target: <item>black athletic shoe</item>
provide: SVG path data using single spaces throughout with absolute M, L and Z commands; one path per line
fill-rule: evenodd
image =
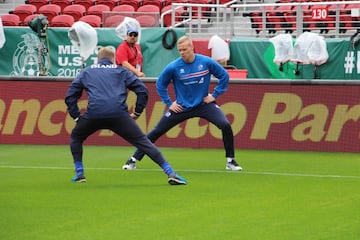
M 72 182 L 84 183 L 86 182 L 86 179 L 84 175 L 78 175 L 80 176 L 74 176 L 72 179 L 71 178 Z
M 179 175 L 177 174 L 173 174 L 175 175 L 170 175 L 168 178 L 168 183 L 171 185 L 186 185 L 187 183 L 186 179 L 185 179 Z

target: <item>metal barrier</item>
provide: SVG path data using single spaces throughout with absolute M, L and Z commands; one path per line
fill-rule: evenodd
M 216 34 L 224 38 L 230 38 L 235 36 L 244 37 L 271 37 L 280 33 L 289 33 L 295 36 L 298 36 L 305 31 L 317 32 L 325 37 L 348 37 L 360 30 L 360 5 L 359 1 L 334 2 L 307 2 L 264 4 L 260 3 L 256 4 L 245 4 L 238 0 L 234 0 L 224 4 L 203 4 L 181 3 L 173 3 L 171 9 L 161 15 L 161 20 L 162 26 L 173 27 L 184 27 L 189 35 L 193 37 L 209 37 Z M 171 24 L 165 25 L 164 20 L 165 16 L 171 14 Z

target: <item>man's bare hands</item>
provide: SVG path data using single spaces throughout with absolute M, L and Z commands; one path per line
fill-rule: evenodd
M 210 103 L 215 101 L 216 99 L 210 94 L 207 95 L 209 96 L 204 97 L 203 101 L 206 103 Z
M 135 120 L 140 116 L 138 116 L 133 113 L 132 114 L 131 112 L 130 117 Z
M 183 109 L 181 105 L 177 104 L 177 103 L 175 100 L 169 108 L 170 110 L 176 113 L 179 113 L 183 111 Z
M 136 77 L 145 77 L 145 74 L 144 73 L 139 71 L 139 73 L 138 71 L 136 75 L 138 76 Z

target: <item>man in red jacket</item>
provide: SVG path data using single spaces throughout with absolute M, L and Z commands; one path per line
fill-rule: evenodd
M 127 35 L 125 40 L 119 45 L 116 51 L 116 64 L 122 66 L 126 68 L 132 72 L 138 77 L 145 77 L 145 75 L 142 71 L 142 67 L 143 61 L 142 51 L 140 45 L 136 42 L 138 42 L 138 34 L 139 34 L 137 29 L 129 28 L 127 31 Z

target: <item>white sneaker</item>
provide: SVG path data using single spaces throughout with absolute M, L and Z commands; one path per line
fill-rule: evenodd
M 241 169 L 243 168 L 239 166 L 237 162 L 233 159 L 232 159 L 230 163 L 229 161 L 226 165 L 226 170 L 239 171 L 243 170 Z
M 122 169 L 125 170 L 135 170 L 136 168 L 136 159 L 135 161 L 131 158 L 130 157 L 124 165 L 123 165 Z

